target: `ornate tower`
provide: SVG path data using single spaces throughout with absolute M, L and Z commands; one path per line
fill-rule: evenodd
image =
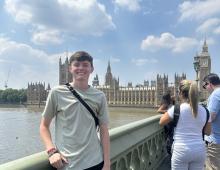
M 202 82 L 205 76 L 209 74 L 211 71 L 211 60 L 208 50 L 208 46 L 206 42 L 206 40 L 205 40 L 203 45 L 202 52 L 198 55 L 195 57 L 194 56 L 194 60 L 198 62 L 198 88 L 200 92 L 200 99 L 202 100 L 207 99 L 208 95 L 208 92 L 204 89 L 202 87 L 202 83 L 204 82 Z
M 43 101 L 46 101 L 47 96 L 49 92 L 45 88 L 45 83 L 35 82 L 37 83 L 31 83 L 29 84 L 28 82 L 27 95 L 27 103 L 32 104 L 36 104 L 40 105 Z
M 68 82 L 71 82 L 72 80 L 72 76 L 69 72 L 69 64 L 68 57 L 66 57 L 66 59 L 64 63 L 63 64 L 60 57 L 59 62 L 59 85 L 64 84 Z
M 92 82 L 92 86 L 99 86 L 99 79 L 97 73 Z
M 156 85 L 156 92 L 155 103 L 156 101 L 155 105 L 159 105 L 161 101 L 161 99 L 163 95 L 168 89 L 168 75 L 166 76 L 165 74 L 163 77 L 158 74 L 157 76 Z
M 105 85 L 107 85 L 111 87 L 113 86 L 113 77 L 111 71 L 110 60 L 108 63 L 107 71 L 105 77 Z
M 179 75 L 175 73 L 174 82 L 174 92 L 175 100 L 178 101 L 178 89 L 181 81 L 185 79 L 186 79 L 186 74 L 182 73 L 182 74 L 180 77 Z

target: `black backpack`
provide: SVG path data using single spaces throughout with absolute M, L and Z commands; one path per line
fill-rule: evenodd
M 180 106 L 179 104 L 175 104 L 174 109 L 174 116 L 173 120 L 166 125 L 164 127 L 165 131 L 166 145 L 167 153 L 171 155 L 172 154 L 171 152 L 172 146 L 174 139 L 173 141 L 174 130 L 176 126 L 179 119 L 180 111 Z
M 173 120 L 166 125 L 164 126 L 166 138 L 166 145 L 167 153 L 171 155 L 172 155 L 171 148 L 172 150 L 172 146 L 174 139 L 173 140 L 174 130 L 178 122 L 180 113 L 180 105 L 178 104 L 177 103 L 174 107 L 174 116 Z M 202 130 L 202 136 L 204 141 L 204 137 L 205 133 L 204 134 L 205 127 L 209 119 L 210 114 L 209 113 L 208 109 L 203 105 L 201 105 L 205 108 L 207 116 L 206 117 L 206 122 Z

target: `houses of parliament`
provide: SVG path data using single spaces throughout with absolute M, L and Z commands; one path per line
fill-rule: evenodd
M 111 65 L 109 60 L 105 76 L 105 81 L 103 85 L 100 85 L 98 75 L 95 76 L 92 82 L 92 86 L 104 92 L 106 96 L 109 105 L 112 106 L 142 107 L 154 107 L 159 106 L 161 102 L 162 95 L 168 91 L 173 95 L 177 97 L 178 91 L 178 87 L 181 80 L 186 79 L 186 74 L 182 73 L 181 75 L 175 74 L 173 83 L 169 83 L 168 79 L 168 75 L 157 75 L 155 80 L 146 80 L 141 84 L 133 86 L 132 81 L 126 86 L 120 86 L 119 78 L 114 77 L 111 71 Z M 204 100 L 208 98 L 208 94 L 202 87 L 202 81 L 205 76 L 210 73 L 211 69 L 211 59 L 208 50 L 208 46 L 205 39 L 202 49 L 201 53 L 196 55 L 193 62 L 196 75 L 196 79 L 200 93 L 200 100 Z M 48 94 L 50 89 L 49 83 L 46 89 L 45 84 L 39 83 L 29 83 L 27 93 L 28 104 L 33 104 L 44 103 Z M 63 63 L 60 57 L 59 62 L 59 84 L 61 85 L 72 81 L 72 77 L 68 70 L 68 56 Z

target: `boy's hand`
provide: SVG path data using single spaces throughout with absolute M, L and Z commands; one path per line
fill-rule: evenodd
M 104 162 L 104 165 L 102 169 L 103 170 L 110 170 L 110 162 L 109 164 L 105 164 Z
M 58 169 L 64 167 L 66 163 L 67 165 L 68 163 L 68 162 L 66 158 L 62 155 L 59 153 L 54 153 L 53 155 L 49 157 L 49 161 L 52 166 Z

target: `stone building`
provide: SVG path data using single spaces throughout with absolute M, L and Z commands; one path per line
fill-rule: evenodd
M 203 89 L 202 86 L 204 77 L 210 73 L 211 71 L 211 59 L 210 55 L 208 51 L 208 46 L 205 39 L 202 49 L 202 52 L 194 57 L 194 67 L 197 75 L 195 76 L 197 77 L 196 79 L 198 84 L 198 88 L 200 92 L 200 100 L 204 100 L 208 98 L 209 94 L 207 91 L 208 90 Z
M 63 64 L 60 56 L 59 63 L 59 84 L 64 84 L 68 82 L 71 82 L 72 80 L 72 76 L 69 72 L 69 64 L 68 57 L 66 57 L 66 59 L 64 63 Z
M 177 93 L 178 87 L 180 80 L 185 79 L 187 75 L 183 74 L 180 76 L 176 74 L 175 75 L 175 82 L 173 85 L 169 86 L 168 77 L 168 75 L 164 75 L 162 76 L 158 74 L 156 78 L 156 80 L 145 80 L 143 84 L 139 84 L 135 86 L 132 85 L 132 82 L 129 82 L 127 86 L 120 86 L 119 80 L 119 76 L 118 78 L 114 77 L 111 71 L 111 67 L 110 62 L 109 60 L 105 76 L 105 81 L 104 85 L 100 85 L 99 79 L 97 73 L 95 76 L 92 82 L 93 87 L 94 87 L 104 92 L 106 96 L 109 105 L 125 106 L 142 107 L 140 106 L 147 107 L 152 107 L 157 106 L 160 104 L 161 100 L 163 94 L 169 90 L 173 95 Z M 68 57 L 63 64 L 61 59 L 60 57 L 59 64 L 59 85 L 67 83 L 65 82 L 70 82 L 72 79 L 71 75 L 68 71 Z
M 27 95 L 27 104 L 31 104 L 36 105 L 44 104 L 44 102 L 45 102 L 51 88 L 50 89 L 50 85 L 49 83 L 46 89 L 45 84 L 44 82 L 44 84 L 39 82 L 37 83 L 31 83 L 29 84 L 28 82 Z
M 178 93 L 178 87 L 181 80 L 186 79 L 186 74 L 179 75 L 175 73 L 173 83 L 169 83 L 168 79 L 168 75 L 157 75 L 155 80 L 144 80 L 143 84 L 140 84 L 133 86 L 131 81 L 127 86 L 120 86 L 119 79 L 114 77 L 111 71 L 110 61 L 108 61 L 107 71 L 106 72 L 104 85 L 100 85 L 99 79 L 97 74 L 95 75 L 92 85 L 96 88 L 103 91 L 105 94 L 109 105 L 127 106 L 140 107 L 154 107 L 159 105 L 163 94 L 169 90 L 171 94 L 177 97 Z M 198 87 L 200 92 L 200 99 L 203 100 L 207 99 L 208 95 L 207 91 L 202 88 L 202 81 L 205 76 L 210 73 L 211 69 L 211 59 L 208 50 L 208 46 L 205 39 L 202 49 L 202 52 L 194 57 L 194 66 L 196 73 L 196 79 L 198 83 Z M 39 83 L 32 84 L 28 84 L 28 91 L 27 97 L 28 103 L 38 103 L 42 101 L 45 101 L 47 96 L 50 89 L 50 85 L 45 89 L 45 84 Z M 68 72 L 69 63 L 67 56 L 63 64 L 61 58 L 59 60 L 59 85 L 72 81 L 72 75 Z
M 110 62 L 108 62 L 107 73 L 106 71 L 105 80 L 105 84 L 103 85 L 98 85 L 94 82 L 99 82 L 98 77 L 99 76 L 95 76 L 95 77 L 92 84 L 96 88 L 104 92 L 106 96 L 109 105 L 125 106 L 142 107 L 154 107 L 160 105 L 162 95 L 168 91 L 171 91 L 171 94 L 175 95 L 175 89 L 177 89 L 180 81 L 181 80 L 186 78 L 186 74 L 182 74 L 182 76 L 177 76 L 179 75 L 175 74 L 175 82 L 174 86 L 169 86 L 168 80 L 168 76 L 164 75 L 162 76 L 158 74 L 156 80 L 151 80 L 151 84 L 147 79 L 147 81 L 145 80 L 143 84 L 139 84 L 133 87 L 131 82 L 129 82 L 127 86 L 120 86 L 119 83 L 119 77 L 118 79 L 114 78 L 111 72 L 111 69 Z

